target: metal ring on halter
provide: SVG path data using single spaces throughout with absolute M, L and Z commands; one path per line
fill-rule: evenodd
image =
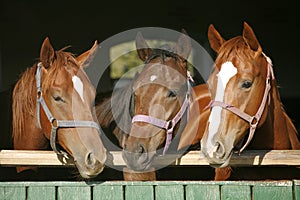
M 257 116 L 252 116 L 250 121 L 249 122 L 250 127 L 255 129 L 257 127 L 259 120 L 255 117 Z

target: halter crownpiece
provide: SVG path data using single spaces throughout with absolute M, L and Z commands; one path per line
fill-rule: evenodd
M 269 93 L 271 86 L 271 80 L 275 79 L 272 66 L 272 62 L 270 58 L 268 57 L 263 53 L 262 53 L 266 59 L 267 61 L 267 71 L 266 84 L 264 93 L 262 101 L 255 115 L 251 116 L 237 108 L 224 102 L 212 100 L 211 101 L 209 105 L 211 108 L 215 106 L 218 106 L 230 111 L 246 121 L 249 122 L 249 126 L 250 126 L 248 138 L 246 142 L 238 151 L 239 154 L 248 146 L 252 139 L 255 131 L 262 115 L 268 98 L 270 94 Z
M 58 148 L 56 144 L 57 130 L 59 128 L 68 128 L 85 127 L 94 128 L 98 130 L 99 135 L 101 134 L 99 124 L 93 121 L 68 120 L 58 120 L 54 118 L 52 114 L 44 100 L 43 96 L 42 95 L 41 78 L 42 74 L 41 71 L 42 67 L 42 63 L 41 62 L 37 64 L 36 78 L 37 98 L 37 120 L 39 128 L 43 128 L 41 127 L 40 118 L 40 107 L 42 106 L 43 109 L 51 125 L 50 144 L 50 145 L 54 152 L 55 152 L 59 155 L 66 155 L 66 153 L 60 150 L 58 150 Z

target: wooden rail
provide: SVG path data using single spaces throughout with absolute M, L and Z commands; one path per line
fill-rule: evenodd
M 234 154 L 231 159 L 230 165 L 234 166 L 238 166 L 279 165 L 300 166 L 300 150 L 249 150 L 244 152 L 240 155 Z M 74 162 L 70 159 L 66 159 L 63 157 L 59 157 L 52 151 L 39 151 L 17 150 L 0 150 L 0 166 L 46 166 L 57 166 L 73 166 Z M 202 154 L 198 151 L 191 151 L 186 154 L 180 157 L 179 155 L 174 154 L 163 156 L 158 156 L 155 161 L 155 165 L 208 165 L 208 163 Z M 110 164 L 116 166 L 125 166 L 125 163 L 122 158 L 122 152 L 118 151 L 110 152 L 112 154 L 113 160 Z

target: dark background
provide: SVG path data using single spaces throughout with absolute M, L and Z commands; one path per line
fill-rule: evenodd
M 180 31 L 183 27 L 190 36 L 204 46 L 213 57 L 214 55 L 209 46 L 207 38 L 207 31 L 209 24 L 213 24 L 226 40 L 237 35 L 241 35 L 244 20 L 252 27 L 265 52 L 273 61 L 275 74 L 283 102 L 288 113 L 299 131 L 300 114 L 299 67 L 299 40 L 300 30 L 299 26 L 300 12 L 295 2 L 287 1 L 243 1 L 239 0 L 231 1 L 215 1 L 217 0 L 197 1 L 176 0 L 170 1 L 156 0 L 112 1 L 114 0 L 82 1 L 44 0 L 37 1 L 31 0 L 27 1 L 21 0 L 0 0 L 0 107 L 0 126 L 2 135 L 9 133 L 11 120 L 10 111 L 10 91 L 21 73 L 38 59 L 41 44 L 47 35 L 56 50 L 72 44 L 70 51 L 79 54 L 90 48 L 95 40 L 101 42 L 114 35 L 130 29 L 144 27 L 161 27 Z M 0 143 L 1 148 L 9 148 L 10 144 L 5 143 L 3 138 L 9 136 L 1 136 Z
M 115 1 L 111 0 L 105 1 L 73 1 L 51 0 L 36 1 L 32 0 L 27 1 L 17 0 L 1 0 L 0 9 L 0 91 L 9 90 L 18 78 L 20 73 L 33 64 L 39 56 L 40 46 L 47 35 L 56 50 L 72 44 L 70 51 L 79 54 L 90 48 L 95 40 L 101 42 L 114 35 L 130 29 L 142 27 L 161 27 L 180 31 L 183 27 L 190 36 L 206 48 L 214 56 L 209 46 L 207 38 L 207 31 L 209 24 L 213 24 L 226 40 L 242 33 L 243 24 L 244 20 L 252 27 L 265 53 L 273 59 L 274 69 L 280 92 L 288 114 L 294 119 L 297 126 L 300 110 L 298 101 L 300 97 L 298 72 L 300 72 L 299 59 L 299 40 L 300 30 L 299 26 L 300 12 L 295 2 L 287 1 L 222 1 L 186 1 L 182 0 L 164 1 L 153 0 Z

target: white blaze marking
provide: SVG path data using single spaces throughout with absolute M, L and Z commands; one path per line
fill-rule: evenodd
M 157 76 L 155 75 L 151 75 L 150 80 L 152 82 L 157 79 Z
M 233 62 L 226 62 L 222 64 L 220 72 L 217 75 L 218 79 L 216 92 L 215 101 L 219 101 L 223 102 L 224 100 L 224 92 L 227 85 L 230 79 L 237 74 L 237 68 L 231 63 Z M 213 107 L 209 118 L 209 131 L 207 141 L 207 146 L 209 146 L 213 147 L 212 141 L 214 136 L 217 132 L 221 121 L 221 114 L 222 108 L 218 106 L 214 106 L 216 107 Z
M 84 103 L 83 92 L 83 84 L 80 78 L 75 75 L 72 77 L 72 83 L 73 81 L 74 88 L 81 98 Z

